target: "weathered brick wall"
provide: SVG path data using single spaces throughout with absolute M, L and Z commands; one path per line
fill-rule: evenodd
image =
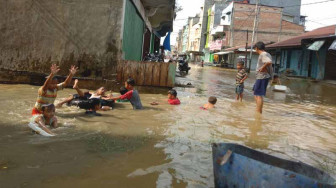
M 79 1 L 71 0 L 0 0 L 0 64 L 1 74 L 7 71 L 21 71 L 37 73 L 50 73 L 49 67 L 53 63 L 58 63 L 61 68 L 60 75 L 67 75 L 69 67 L 73 64 L 79 66 L 80 70 L 77 76 L 90 77 L 99 77 L 110 78 L 116 71 L 116 65 L 121 53 L 121 36 L 123 5 L 122 0 L 83 0 Z
M 280 25 L 282 24 L 281 29 L 280 41 L 302 34 L 304 31 L 304 27 L 302 26 L 285 21 L 280 22 L 281 20 L 281 8 L 261 6 L 259 14 L 258 24 L 255 41 L 274 42 L 278 42 L 280 29 Z M 233 42 L 232 46 L 236 46 L 245 45 L 246 41 L 246 30 L 249 30 L 249 44 L 252 37 L 252 33 L 254 24 L 255 14 L 255 5 L 245 4 L 240 4 L 236 3 L 234 6 L 234 17 L 233 21 L 234 27 Z M 228 38 L 227 44 L 230 44 L 230 32 L 227 32 Z
M 260 0 L 261 5 L 273 6 L 278 7 L 284 7 L 284 12 L 287 14 L 293 15 L 295 17 L 293 22 L 299 24 L 301 14 L 300 13 L 301 6 L 296 6 L 301 4 L 301 0 Z M 251 5 L 252 4 L 255 4 L 257 0 L 250 0 Z

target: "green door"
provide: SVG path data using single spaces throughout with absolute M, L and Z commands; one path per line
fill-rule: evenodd
M 131 1 L 132 0 L 126 0 L 125 15 L 124 23 L 123 40 L 123 47 L 124 56 L 125 60 L 131 60 L 140 61 L 142 58 L 143 36 L 144 28 L 144 22 L 141 17 L 138 13 L 137 10 Z

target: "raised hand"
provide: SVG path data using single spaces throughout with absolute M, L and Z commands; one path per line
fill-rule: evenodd
M 77 67 L 73 65 L 72 65 L 70 69 L 69 70 L 72 75 L 76 75 L 74 74 L 78 71 L 78 67 Z
M 52 74 L 55 74 L 53 75 L 57 74 L 57 71 L 58 73 L 60 69 L 59 66 L 55 65 L 57 64 L 52 64 L 52 65 L 50 69 Z

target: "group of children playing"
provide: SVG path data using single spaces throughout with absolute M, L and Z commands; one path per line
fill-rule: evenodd
M 129 78 L 125 81 L 125 86 L 120 88 L 120 96 L 115 97 L 111 94 L 106 94 L 107 90 L 103 87 L 101 87 L 93 93 L 88 92 L 83 92 L 78 85 L 79 81 L 76 79 L 73 86 L 77 93 L 70 96 L 55 106 L 54 102 L 57 96 L 57 92 L 64 89 L 65 87 L 69 85 L 78 68 L 73 65 L 70 69 L 70 73 L 64 82 L 58 83 L 57 77 L 55 76 L 60 69 L 57 65 L 53 64 L 51 67 L 51 72 L 42 87 L 38 91 L 38 95 L 37 100 L 32 111 L 32 117 L 28 126 L 35 132 L 44 136 L 54 136 L 55 134 L 51 131 L 49 127 L 53 128 L 57 128 L 57 119 L 55 115 L 56 107 L 62 107 L 64 104 L 77 106 L 86 110 L 86 114 L 90 114 L 98 116 L 102 116 L 95 111 L 101 110 L 105 111 L 110 110 L 115 102 L 130 102 L 132 105 L 134 110 L 143 108 L 138 91 L 134 89 L 135 83 L 135 79 Z M 168 91 L 168 104 L 173 105 L 178 105 L 181 103 L 177 96 L 176 90 L 172 89 Z M 213 108 L 217 101 L 216 97 L 210 97 L 207 104 L 200 108 L 206 110 Z M 160 103 L 154 102 L 150 105 L 157 105 Z

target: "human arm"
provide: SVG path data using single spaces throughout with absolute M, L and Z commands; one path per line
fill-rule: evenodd
M 53 128 L 57 128 L 58 126 L 58 121 L 56 117 L 54 116 L 52 119 L 53 121 L 51 125 Z
M 112 97 L 109 99 L 114 100 L 119 100 L 121 96 L 117 96 L 119 97 Z
M 266 70 L 268 66 L 272 65 L 272 62 L 268 62 L 266 63 L 260 68 L 259 72 L 267 72 L 267 70 Z
M 111 97 L 112 100 L 116 100 L 121 99 L 122 100 L 126 99 L 130 100 L 132 98 L 133 94 L 133 90 L 131 90 L 129 91 L 123 95 L 122 95 L 118 97 Z
M 44 120 L 43 122 L 42 117 L 38 117 L 37 119 L 36 117 L 35 123 L 43 130 L 48 133 L 52 135 L 56 135 L 54 133 L 49 130 L 46 126 Z
M 244 77 L 240 82 L 241 83 L 243 83 L 248 77 L 248 75 L 246 73 Z
M 113 94 L 111 94 L 113 93 L 109 94 L 106 96 L 102 96 L 101 99 L 106 100 L 113 100 Z
M 73 76 L 74 76 L 78 69 L 78 67 L 77 67 L 73 65 L 72 65 L 70 69 L 69 70 L 70 72 L 68 76 L 64 82 L 63 81 L 64 87 L 65 87 L 70 84 L 71 81 Z
M 42 87 L 43 92 L 44 91 L 47 90 L 47 86 L 51 81 L 54 75 L 58 73 L 56 72 L 59 72 L 60 68 L 59 70 L 59 66 L 55 65 L 57 64 L 52 64 L 51 69 L 50 67 L 51 72 L 47 79 L 44 83 Z

